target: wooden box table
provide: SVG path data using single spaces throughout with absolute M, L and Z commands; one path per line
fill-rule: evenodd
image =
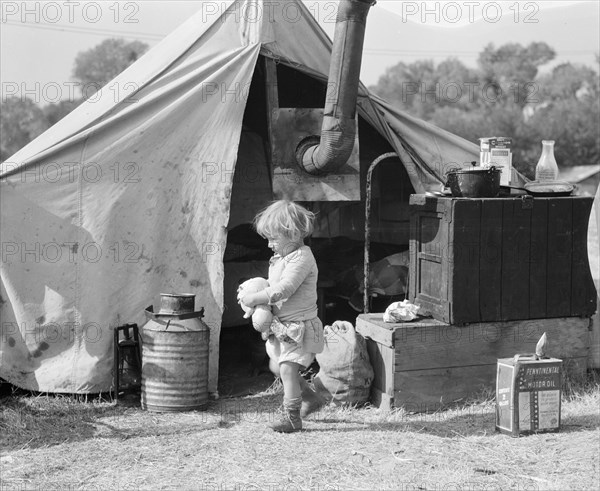
M 494 389 L 498 359 L 512 357 L 516 354 L 533 353 L 540 336 L 546 331 L 548 341 L 547 355 L 563 359 L 564 372 L 572 376 L 580 376 L 586 373 L 589 348 L 589 319 L 576 317 L 485 323 L 475 323 L 464 326 L 452 325 L 430 318 L 404 323 L 384 323 L 381 313 L 359 315 L 356 322 L 356 331 L 367 339 L 367 348 L 374 371 L 374 379 L 371 392 L 371 401 L 374 405 L 385 408 L 402 407 L 411 412 L 435 411 L 448 404 L 465 398 L 484 388 Z
M 473 199 L 411 195 L 410 200 L 410 266 L 409 299 L 435 318 L 450 324 L 580 316 L 589 318 L 596 309 L 596 294 L 589 267 L 587 252 L 587 226 L 593 199 L 589 197 L 569 197 L 547 198 L 517 197 Z

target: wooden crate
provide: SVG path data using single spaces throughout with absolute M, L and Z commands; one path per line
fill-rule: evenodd
M 587 252 L 587 225 L 593 199 L 589 197 L 533 198 L 492 198 L 484 199 L 440 198 L 413 194 L 410 199 L 411 230 L 409 299 L 423 307 L 423 312 L 450 324 L 580 316 L 589 318 L 596 309 L 596 294 L 589 268 Z
M 382 408 L 402 407 L 411 412 L 435 411 L 448 404 L 472 395 L 483 388 L 494 389 L 497 360 L 513 356 L 518 353 L 533 353 L 540 336 L 546 331 L 549 343 L 547 350 L 548 355 L 563 359 L 565 372 L 572 376 L 582 376 L 586 373 L 589 348 L 589 319 L 580 317 L 469 324 L 465 326 L 450 325 L 434 319 L 425 319 L 408 323 L 384 323 L 380 314 L 359 314 L 356 324 L 356 331 L 367 339 L 367 347 L 374 370 L 374 380 L 371 393 L 371 403 Z

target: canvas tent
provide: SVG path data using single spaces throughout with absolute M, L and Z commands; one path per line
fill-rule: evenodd
M 234 174 L 239 158 L 267 158 L 257 135 L 243 132 L 248 89 L 260 59 L 272 60 L 314 80 L 327 80 L 331 42 L 301 2 L 294 0 L 272 2 L 233 0 L 222 2 L 219 15 L 208 15 L 204 8 L 95 95 L 3 164 L 1 190 L 2 275 L 0 377 L 26 389 L 55 392 L 92 393 L 111 389 L 112 328 L 128 322 L 144 323 L 143 311 L 162 292 L 195 293 L 197 306 L 203 306 L 210 331 L 209 392 L 217 392 L 219 336 L 223 309 L 224 254 L 229 226 L 249 220 L 248 206 L 234 212 L 230 206 Z M 399 155 L 415 192 L 437 189 L 448 164 L 478 159 L 477 146 L 392 108 L 361 86 L 358 103 L 359 117 Z M 268 183 L 253 195 L 264 204 L 273 198 Z M 240 152 L 240 141 L 248 149 Z

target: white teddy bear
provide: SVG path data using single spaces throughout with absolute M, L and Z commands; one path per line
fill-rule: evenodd
M 267 340 L 271 332 L 271 325 L 273 318 L 271 307 L 267 304 L 263 304 L 252 307 L 248 307 L 241 302 L 241 297 L 246 294 L 251 293 L 255 293 L 263 290 L 269 286 L 268 280 L 260 277 L 256 277 L 244 281 L 238 288 L 238 298 L 241 308 L 245 311 L 244 318 L 252 317 L 252 324 L 255 330 L 261 333 L 262 340 Z

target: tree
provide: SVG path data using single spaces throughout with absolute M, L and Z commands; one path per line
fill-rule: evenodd
M 478 58 L 478 64 L 480 68 L 482 82 L 487 89 L 492 91 L 488 95 L 488 99 L 502 102 L 510 100 L 523 107 L 528 103 L 532 90 L 535 86 L 535 80 L 540 66 L 552 60 L 555 56 L 554 50 L 544 42 L 536 42 L 524 47 L 515 43 L 509 43 L 496 49 L 493 44 L 488 44 Z M 498 106 L 494 104 L 494 110 Z
M 47 105 L 42 109 L 29 99 L 25 98 L 10 97 L 1 104 L 0 161 L 4 161 L 79 105 L 85 99 L 67 100 Z M 86 98 L 93 96 L 95 92 L 133 63 L 148 49 L 148 45 L 139 41 L 127 42 L 121 39 L 108 39 L 88 51 L 81 52 L 77 55 L 73 72 L 73 77 L 82 83 L 82 95 Z
M 0 161 L 4 161 L 14 154 L 41 133 L 49 126 L 43 112 L 31 99 L 15 97 L 9 97 L 1 104 L 0 117 Z
M 148 45 L 139 41 L 126 42 L 122 39 L 108 39 L 91 49 L 78 54 L 76 58 L 73 73 L 73 77 L 82 84 L 82 97 L 87 98 L 92 96 L 102 87 L 133 63 L 148 50 Z
M 489 121 L 483 113 L 474 111 L 472 112 L 467 111 L 457 106 L 448 106 L 436 109 L 430 121 L 436 125 L 464 138 L 469 141 L 477 143 L 479 138 L 483 135 L 490 134 Z
M 378 94 L 391 103 L 404 108 L 413 115 L 423 118 L 427 116 L 428 111 L 425 105 L 427 98 L 423 87 L 431 86 L 434 82 L 434 76 L 435 68 L 432 60 L 423 60 L 408 64 L 401 62 L 394 66 L 387 69 L 384 75 L 379 79 L 378 84 L 372 89 Z
M 407 64 L 401 62 L 387 70 L 375 86 L 370 88 L 386 100 L 403 108 L 415 116 L 425 119 L 430 119 L 435 111 L 441 107 L 458 107 L 467 108 L 475 92 L 468 88 L 476 83 L 478 77 L 475 71 L 469 69 L 457 59 L 452 58 L 442 62 L 436 67 L 432 60 L 422 60 Z
M 67 100 L 49 104 L 43 108 L 43 112 L 50 127 L 60 120 L 78 106 L 84 99 L 77 99 L 75 100 Z
M 539 88 L 539 103 L 531 105 L 527 121 L 530 132 L 538 143 L 537 148 L 532 148 L 530 159 L 535 165 L 540 151 L 539 142 L 544 139 L 556 140 L 555 155 L 560 166 L 582 165 L 600 162 L 600 96 L 598 86 L 599 81 L 597 73 L 589 67 L 567 63 L 555 67 L 550 74 L 539 77 L 537 84 Z
M 553 69 L 551 73 L 540 76 L 536 81 L 538 89 L 541 104 L 567 99 L 576 100 L 584 100 L 587 98 L 596 99 L 599 93 L 598 80 L 598 73 L 589 67 L 582 65 L 577 65 L 570 63 L 563 63 Z
M 477 70 L 466 69 L 458 60 L 450 59 L 435 66 L 432 61 L 418 61 L 410 64 L 400 63 L 388 69 L 372 90 L 413 115 L 420 117 L 477 144 L 480 137 L 501 136 L 513 138 L 513 165 L 528 177 L 533 178 L 543 139 L 556 140 L 555 153 L 560 166 L 595 164 L 600 160 L 600 95 L 598 71 L 593 68 L 568 63 L 557 66 L 548 74 L 539 75 L 539 68 L 555 57 L 554 50 L 545 43 L 532 43 L 525 47 L 512 43 L 495 48 L 491 43 L 479 54 Z M 419 92 L 408 94 L 406 87 L 427 87 L 427 93 Z M 462 97 L 458 97 L 448 89 L 463 87 Z M 437 85 L 440 89 L 437 101 L 431 88 Z

